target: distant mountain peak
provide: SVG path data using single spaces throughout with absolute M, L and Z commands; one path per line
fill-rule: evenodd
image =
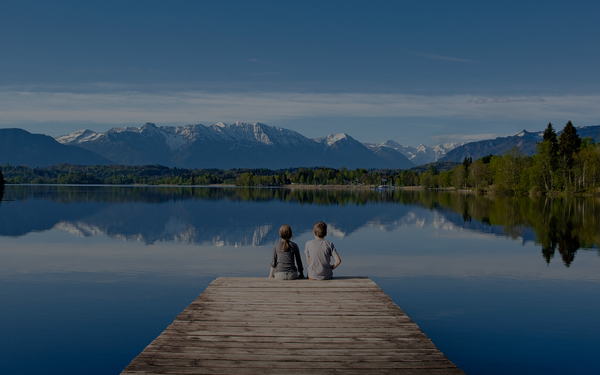
M 520 137 L 521 137 L 527 134 L 526 130 L 523 130 L 523 131 L 519 133 L 515 136 Z
M 70 144 L 83 142 L 96 139 L 102 136 L 102 133 L 98 133 L 88 129 L 81 130 L 65 135 L 54 138 L 60 143 L 65 144 Z
M 458 142 L 446 143 L 430 147 L 422 144 L 417 147 L 407 146 L 406 147 L 392 140 L 387 140 L 381 144 L 365 143 L 365 146 L 369 147 L 374 153 L 382 147 L 390 148 L 400 153 L 406 157 L 416 165 L 422 165 L 437 161 L 445 156 L 447 152 L 454 148 L 462 145 L 463 143 Z
M 339 133 L 335 134 L 330 134 L 325 137 L 314 139 L 318 142 L 325 143 L 329 146 L 330 146 L 340 141 L 345 140 L 350 140 L 354 141 L 354 139 L 345 133 Z
M 396 142 L 392 140 L 387 140 L 382 143 L 381 142 L 381 146 L 389 147 L 393 149 L 402 148 L 403 146 L 397 142 Z

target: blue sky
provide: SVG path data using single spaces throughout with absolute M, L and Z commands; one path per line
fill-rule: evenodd
M 121 126 L 139 126 L 148 121 L 161 125 L 210 124 L 220 121 L 259 122 L 292 129 L 310 137 L 319 137 L 344 131 L 360 141 L 380 142 L 390 138 L 404 145 L 435 144 L 451 141 L 469 141 L 544 129 L 550 121 L 560 130 L 569 119 L 577 126 L 600 125 L 600 51 L 600 2 L 532 1 L 522 2 L 440 1 L 345 1 L 332 1 L 2 1 L 0 19 L 0 127 L 20 127 L 32 132 L 56 136 L 87 128 L 98 132 Z

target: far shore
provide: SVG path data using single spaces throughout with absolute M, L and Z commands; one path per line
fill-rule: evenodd
M 349 189 L 357 189 L 361 190 L 366 189 L 376 189 L 380 186 L 372 185 L 308 185 L 304 185 L 293 184 L 289 185 L 280 186 L 289 189 Z M 405 187 L 399 186 L 389 186 L 389 189 L 417 190 L 422 190 L 424 187 L 416 186 L 409 186 Z

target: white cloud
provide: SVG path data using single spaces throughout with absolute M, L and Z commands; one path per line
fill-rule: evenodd
M 434 119 L 446 121 L 495 121 L 518 122 L 530 121 L 542 123 L 571 120 L 578 125 L 592 125 L 600 122 L 600 95 L 562 96 L 546 96 L 539 98 L 506 97 L 501 100 L 491 99 L 480 100 L 468 95 L 434 96 L 399 94 L 346 93 L 234 92 L 174 91 L 143 91 L 63 92 L 24 90 L 4 90 L 0 89 L 0 126 L 13 126 L 17 124 L 53 122 L 71 123 L 128 124 L 138 125 L 148 121 L 159 123 L 178 124 L 200 123 L 210 121 L 238 121 L 275 123 L 289 119 L 334 118 L 395 118 L 400 126 L 404 119 Z M 487 132 L 483 134 L 450 136 L 454 139 L 475 140 L 508 135 L 500 133 Z M 464 129 L 457 131 L 465 134 Z

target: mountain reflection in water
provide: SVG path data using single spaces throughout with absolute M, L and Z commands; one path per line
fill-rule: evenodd
M 181 241 L 186 243 L 240 246 L 257 246 L 278 240 L 278 227 L 284 222 L 291 225 L 296 234 L 311 232 L 315 221 L 322 220 L 328 222 L 332 236 L 347 236 L 365 226 L 376 227 L 389 231 L 408 225 L 430 226 L 486 233 L 540 245 L 543 257 L 548 264 L 558 251 L 567 268 L 573 261 L 578 248 L 598 249 L 599 241 L 600 200 L 593 198 L 497 197 L 449 192 L 391 190 L 383 192 L 367 189 L 298 189 L 119 186 L 77 186 L 17 185 L 5 187 L 4 201 L 0 206 L 0 236 L 21 236 L 28 233 L 57 229 L 69 232 L 79 236 L 106 235 L 112 238 L 141 241 L 149 245 L 157 241 Z M 415 205 L 429 210 L 414 210 Z

